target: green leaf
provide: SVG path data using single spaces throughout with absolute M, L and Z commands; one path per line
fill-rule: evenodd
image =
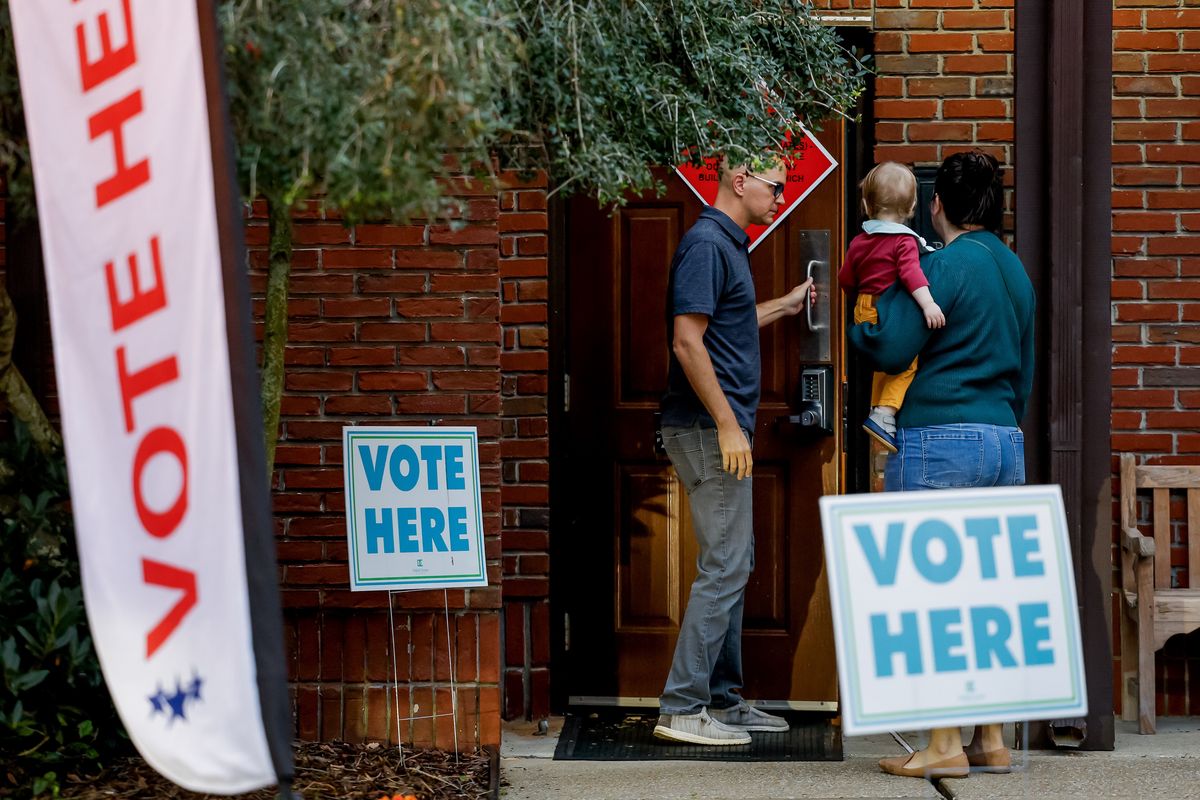
M 17 652 L 16 640 L 10 636 L 4 640 L 0 647 L 0 664 L 2 664 L 6 673 L 18 671 L 20 664 L 20 657 Z
M 36 686 L 42 682 L 49 674 L 49 670 L 36 670 L 24 673 L 18 676 L 11 681 L 11 685 L 14 691 L 19 692 L 23 692 Z
M 47 772 L 33 780 L 32 792 L 35 797 L 48 796 L 57 798 L 60 794 L 60 789 L 55 772 Z

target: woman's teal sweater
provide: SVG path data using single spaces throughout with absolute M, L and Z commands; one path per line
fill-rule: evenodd
M 972 423 L 1017 426 L 1024 415 L 1034 375 L 1034 289 L 1019 259 L 991 232 L 974 232 L 961 235 L 949 245 L 922 258 L 921 263 L 934 299 L 946 314 L 945 328 L 930 330 L 916 301 L 897 283 L 876 300 L 880 323 L 853 325 L 848 332 L 852 344 L 865 354 L 874 369 L 892 374 L 900 373 L 917 357 L 917 372 L 897 419 L 898 427 L 919 427 L 958 423 Z

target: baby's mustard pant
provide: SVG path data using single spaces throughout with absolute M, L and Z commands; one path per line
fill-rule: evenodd
M 896 375 L 876 372 L 873 376 L 871 406 L 888 406 L 898 409 L 902 407 L 905 395 L 915 376 L 918 362 L 915 358 L 911 365 L 904 371 Z M 854 320 L 856 324 L 867 322 L 878 323 L 878 315 L 875 305 L 876 296 L 868 294 L 859 294 L 854 311 Z

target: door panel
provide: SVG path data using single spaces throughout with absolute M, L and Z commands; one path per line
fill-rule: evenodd
M 668 362 L 666 329 L 661 322 L 664 318 L 662 299 L 667 295 L 669 273 L 660 266 L 671 261 L 673 254 L 673 242 L 677 243 L 684 233 L 681 209 L 676 206 L 623 208 L 620 212 L 621 257 L 614 265 L 618 271 L 615 285 L 620 287 L 618 318 L 621 322 L 619 367 L 621 371 L 619 398 L 621 403 L 659 403 Z
M 617 622 L 618 632 L 640 629 L 650 630 L 680 625 L 682 610 L 679 600 L 680 566 L 677 556 L 679 549 L 681 516 L 670 508 L 677 483 L 661 464 L 625 465 L 619 467 L 617 506 L 617 518 L 628 521 L 619 530 Z
M 696 568 L 696 548 L 686 496 L 666 458 L 654 452 L 654 416 L 665 384 L 667 357 L 665 304 L 671 258 L 682 234 L 696 219 L 702 206 L 676 176 L 663 174 L 669 188 L 665 197 L 631 197 L 621 209 L 601 209 L 588 199 L 573 199 L 568 208 L 568 372 L 569 526 L 554 535 L 570 537 L 552 574 L 567 585 L 565 607 L 569 616 L 564 679 L 570 696 L 654 698 L 661 692 Z M 810 327 L 804 314 L 762 329 L 763 389 L 754 440 L 755 568 L 747 590 L 744 639 L 746 695 L 757 699 L 825 703 L 836 701 L 837 691 L 829 599 L 825 582 L 817 498 L 840 488 L 841 374 L 840 354 L 841 302 L 834 282 L 844 239 L 841 170 L 830 175 L 752 254 L 751 261 L 759 301 L 779 296 L 803 281 L 811 262 L 822 293 Z M 824 364 L 834 369 L 834 436 L 821 435 L 787 422 L 798 413 L 801 369 Z M 841 125 L 830 124 L 818 137 L 839 162 L 843 148 Z
M 756 464 L 754 471 L 755 492 L 753 516 L 755 533 L 755 568 L 751 575 L 747 588 L 744 617 L 744 625 L 747 629 L 786 631 L 788 624 L 789 592 L 787 562 L 788 548 L 787 501 L 788 465 Z

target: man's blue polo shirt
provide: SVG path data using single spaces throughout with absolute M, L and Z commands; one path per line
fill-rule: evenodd
M 710 320 L 703 339 L 718 381 L 740 426 L 753 433 L 761 388 L 761 363 L 755 289 L 748 257 L 749 236 L 727 214 L 707 206 L 695 224 L 683 237 L 672 261 L 667 301 L 667 334 L 670 359 L 667 390 L 661 402 L 662 425 L 686 427 L 698 422 L 705 427 L 715 427 L 715 423 L 695 393 L 673 351 L 674 316 L 685 314 L 705 314 Z

